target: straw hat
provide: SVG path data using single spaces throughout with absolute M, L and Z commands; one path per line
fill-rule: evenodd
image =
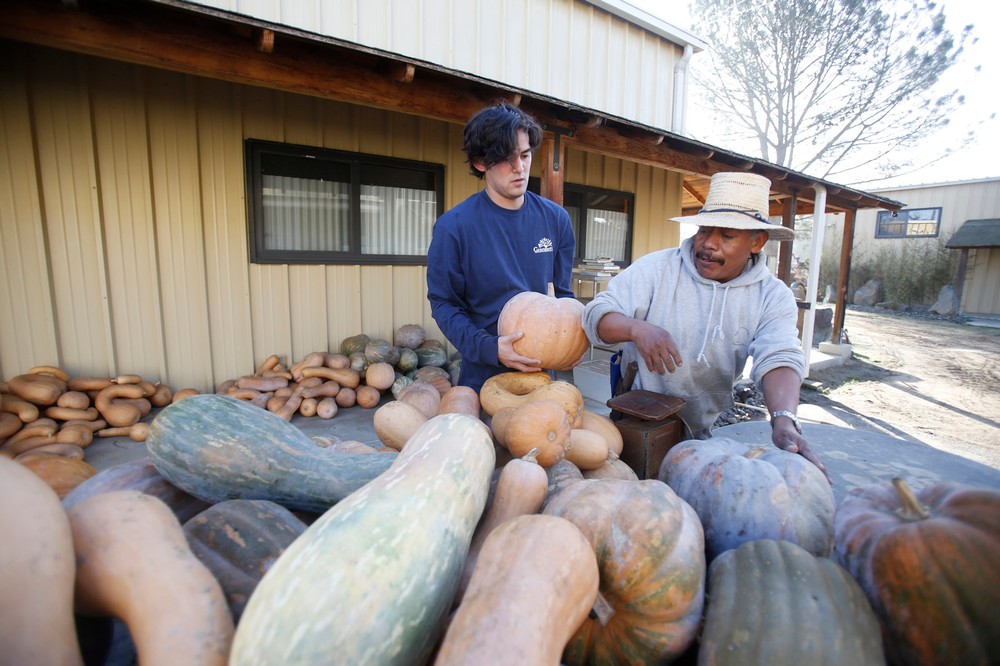
M 712 175 L 708 194 L 702 209 L 697 215 L 670 218 L 673 221 L 696 224 L 702 226 L 722 227 L 736 229 L 759 230 L 768 232 L 770 240 L 783 241 L 790 241 L 795 239 L 794 231 L 779 224 L 772 223 L 768 220 L 770 179 L 756 174 L 743 172 L 720 172 Z

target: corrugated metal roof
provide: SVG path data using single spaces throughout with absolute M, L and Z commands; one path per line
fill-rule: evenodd
M 985 248 L 1000 247 L 1000 219 L 995 218 L 991 219 L 983 219 L 967 220 L 946 243 L 946 247 L 954 249 L 969 248 Z

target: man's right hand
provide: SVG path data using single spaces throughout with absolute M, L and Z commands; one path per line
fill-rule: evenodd
M 514 370 L 525 372 L 536 372 L 542 369 L 540 360 L 520 355 L 513 349 L 513 343 L 523 337 L 523 332 L 515 332 L 514 334 L 498 337 L 498 360 L 500 364 Z
M 645 361 L 649 371 L 658 373 L 662 375 L 666 372 L 673 373 L 682 362 L 677 346 L 670 335 L 665 329 L 645 321 L 632 319 L 630 337 L 635 344 L 640 355 Z

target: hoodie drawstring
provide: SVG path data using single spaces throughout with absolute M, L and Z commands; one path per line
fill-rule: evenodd
M 704 353 L 709 337 L 710 330 L 712 340 L 725 340 L 725 335 L 722 326 L 723 326 L 726 304 L 729 288 L 728 284 L 724 289 L 722 302 L 720 308 L 720 312 L 719 323 L 712 328 L 711 323 L 714 313 L 718 283 L 713 283 L 713 289 L 711 306 L 702 346 L 695 361 L 710 366 Z

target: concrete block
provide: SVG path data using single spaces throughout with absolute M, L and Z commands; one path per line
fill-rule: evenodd
M 829 342 L 821 342 L 818 347 L 819 351 L 832 356 L 851 357 L 852 353 L 852 345 L 848 344 L 836 344 Z

